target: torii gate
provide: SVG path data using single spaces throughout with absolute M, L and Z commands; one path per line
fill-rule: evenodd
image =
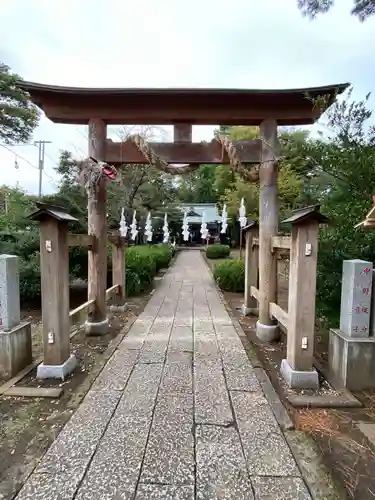
M 277 162 L 279 157 L 277 126 L 312 124 L 349 84 L 342 84 L 311 88 L 283 90 L 188 89 L 98 88 L 82 88 L 53 86 L 21 81 L 20 86 L 29 93 L 33 102 L 41 108 L 49 119 L 55 123 L 76 124 L 89 124 L 89 155 L 97 160 L 118 166 L 134 163 L 153 164 L 166 171 L 174 173 L 184 172 L 187 168 L 176 167 L 170 164 L 187 164 L 196 169 L 200 164 L 231 164 L 234 169 L 250 181 L 260 181 L 259 214 L 259 318 L 257 324 L 257 334 L 260 339 L 270 341 L 278 336 L 278 325 L 269 313 L 269 304 L 276 301 L 277 266 L 271 243 L 272 239 L 278 232 Z M 96 300 L 95 314 L 87 325 L 88 330 L 103 334 L 108 331 L 105 298 L 107 270 L 107 214 L 105 181 L 102 177 L 95 193 L 90 194 L 88 200 L 88 233 L 93 236 L 94 244 L 89 250 L 88 273 L 88 298 Z M 107 138 L 107 125 L 174 125 L 174 143 L 146 143 L 138 136 L 123 142 L 114 142 Z M 224 137 L 215 138 L 209 143 L 192 143 L 192 125 L 220 125 L 260 126 L 260 139 L 244 141 L 231 141 Z

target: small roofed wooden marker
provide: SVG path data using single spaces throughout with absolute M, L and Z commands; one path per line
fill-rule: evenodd
M 242 306 L 242 313 L 244 317 L 251 314 L 258 314 L 258 304 L 256 299 L 251 295 L 251 286 L 258 288 L 259 274 L 259 246 L 254 246 L 254 238 L 258 236 L 259 227 L 257 221 L 251 221 L 242 229 L 245 233 L 246 242 L 245 253 L 245 283 L 244 302 Z
M 128 308 L 128 307 L 125 301 L 126 297 L 126 273 L 125 250 L 125 244 L 126 238 L 122 236 L 118 230 L 115 233 L 111 235 L 109 239 L 111 244 L 112 252 L 112 285 L 119 285 L 119 291 L 115 299 L 115 303 L 110 306 L 110 312 L 125 312 Z
M 287 342 L 287 358 L 282 360 L 281 367 L 281 372 L 289 387 L 294 388 L 315 389 L 319 387 L 318 373 L 313 366 L 313 359 L 315 328 L 316 269 L 317 268 L 318 238 L 319 225 L 328 222 L 328 218 L 321 214 L 319 210 L 319 204 L 294 211 L 290 217 L 281 222 L 292 225 L 290 255 L 289 286 L 288 315 Z
M 64 207 L 42 203 L 37 203 L 38 211 L 32 214 L 29 218 L 40 222 L 40 249 L 41 271 L 42 306 L 43 340 L 44 361 L 37 367 L 37 378 L 46 378 L 63 379 L 74 370 L 77 362 L 75 356 L 70 353 L 70 329 L 69 306 L 69 259 L 68 236 L 68 223 L 77 220 L 68 213 Z

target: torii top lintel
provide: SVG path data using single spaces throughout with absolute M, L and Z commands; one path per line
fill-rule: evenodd
M 122 125 L 131 124 L 162 125 L 180 123 L 188 123 L 196 125 L 259 125 L 264 119 L 276 119 L 279 125 L 295 125 L 312 124 L 320 115 L 322 110 L 312 101 L 321 95 L 326 97 L 325 105 L 328 106 L 334 102 L 336 96 L 344 91 L 350 84 L 341 84 L 310 88 L 274 90 L 214 89 L 194 89 L 172 88 L 163 89 L 129 88 L 83 88 L 46 85 L 32 82 L 21 81 L 20 86 L 29 93 L 34 103 L 41 108 L 49 119 L 56 123 L 77 124 L 87 124 L 91 118 L 102 118 L 107 124 Z

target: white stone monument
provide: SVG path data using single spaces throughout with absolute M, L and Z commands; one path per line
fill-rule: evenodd
M 32 362 L 31 327 L 29 322 L 20 322 L 19 270 L 18 261 L 18 257 L 11 255 L 0 255 L 0 378 L 5 379 L 9 379 L 15 375 L 26 366 Z
M 340 330 L 350 337 L 368 337 L 370 325 L 370 313 L 372 289 L 372 263 L 356 259 L 354 260 L 344 260 L 343 266 L 341 300 L 340 321 Z
M 343 266 L 340 319 L 340 329 L 330 329 L 329 356 L 329 366 L 337 381 L 343 386 L 349 389 L 358 390 L 375 387 L 375 338 L 371 334 L 370 323 L 372 299 L 373 264 L 363 260 L 355 259 L 353 260 L 344 260 Z

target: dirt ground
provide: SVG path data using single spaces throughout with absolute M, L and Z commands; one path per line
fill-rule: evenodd
M 143 310 L 153 291 L 147 293 L 139 297 L 128 299 L 129 310 L 125 313 L 110 316 L 111 326 L 110 331 L 107 335 L 99 337 L 86 337 L 83 331 L 79 331 L 71 340 L 71 349 L 75 354 L 79 362 L 74 374 L 70 376 L 62 383 L 58 381 L 39 381 L 35 378 L 36 370 L 32 371 L 16 385 L 39 387 L 63 387 L 64 391 L 60 399 L 0 397 L 0 500 L 11 500 L 20 488 L 46 450 L 82 400 L 100 371 L 112 353 L 121 338 L 120 333 L 124 326 L 131 325 L 137 315 Z M 40 311 L 27 310 L 23 312 L 23 318 L 32 322 L 33 350 L 34 359 L 42 353 L 42 333 Z
M 334 477 L 339 484 L 344 485 L 346 492 L 346 498 L 358 500 L 373 500 L 375 496 L 375 449 L 358 427 L 357 422 L 370 422 L 375 424 L 375 391 L 357 392 L 352 394 L 363 403 L 363 408 L 349 409 L 296 409 L 288 403 L 287 397 L 291 392 L 280 375 L 279 367 L 282 359 L 286 357 L 286 337 L 282 336 L 281 341 L 270 344 L 264 344 L 256 337 L 255 330 L 256 318 L 252 317 L 242 318 L 240 311 L 243 300 L 243 294 L 223 293 L 234 315 L 240 322 L 257 355 L 284 404 L 296 427 L 312 436 L 322 452 L 326 464 L 332 471 Z M 287 310 L 288 286 L 288 261 L 280 261 L 278 268 L 278 295 L 277 302 L 283 309 Z M 325 367 L 327 363 L 328 345 L 328 333 L 317 324 L 317 333 L 315 341 L 315 356 Z M 324 393 L 333 389 L 322 378 L 320 392 Z M 208 263 L 213 268 L 214 260 Z M 237 258 L 238 252 L 231 256 Z

